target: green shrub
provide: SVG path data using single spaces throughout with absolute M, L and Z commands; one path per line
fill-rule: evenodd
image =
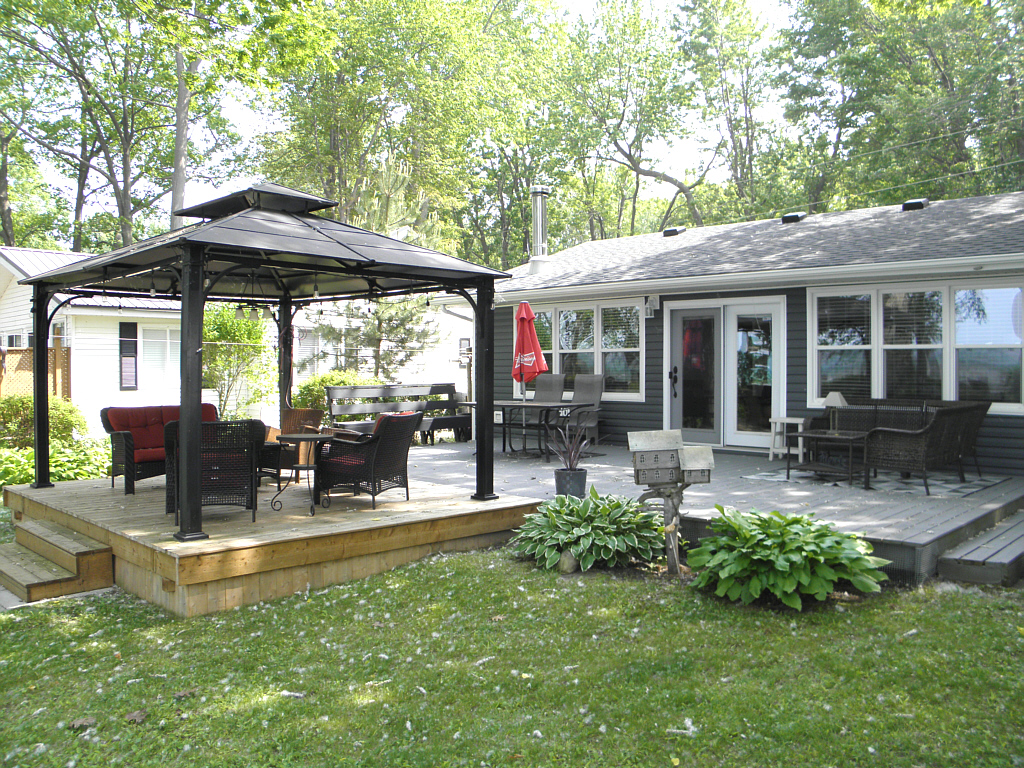
M 766 515 L 753 511 L 746 513 L 716 505 L 721 515 L 709 524 L 716 534 L 701 540 L 700 546 L 688 552 L 687 564 L 692 568 L 701 570 L 695 582 L 696 587 L 714 587 L 716 595 L 747 604 L 769 593 L 796 610 L 802 610 L 801 595 L 810 595 L 820 601 L 834 591 L 838 581 L 846 581 L 862 592 L 880 592 L 879 582 L 888 578 L 878 569 L 890 562 L 870 555 L 872 545 L 857 536 L 836 531 L 830 524 L 813 520 L 807 515 L 787 515 L 776 511 Z
M 297 408 L 309 408 L 327 411 L 325 391 L 326 386 L 343 386 L 381 384 L 380 380 L 351 371 L 339 370 L 333 370 L 326 373 L 313 376 L 302 383 L 298 388 L 292 399 L 293 406 Z M 363 420 L 364 416 L 347 418 L 342 417 L 338 420 Z M 325 419 L 329 417 L 325 414 Z
M 512 549 L 519 555 L 535 559 L 542 568 L 553 569 L 564 551 L 569 551 L 579 561 L 581 569 L 585 571 L 595 565 L 624 566 L 633 561 L 650 562 L 664 549 L 664 530 L 656 514 L 644 511 L 636 500 L 610 495 L 602 496 L 592 487 L 589 495 L 581 499 L 560 495 L 541 504 L 538 512 L 528 515 L 511 542 Z
M 34 445 L 33 398 L 29 395 L 15 395 L 0 398 L 0 445 L 10 448 L 29 448 Z M 50 438 L 53 443 L 71 443 L 75 438 L 75 433 L 85 434 L 87 429 L 86 421 L 77 407 L 69 401 L 56 397 L 50 397 L 49 403 Z
M 53 482 L 103 477 L 110 475 L 110 457 L 109 442 L 104 440 L 83 439 L 71 444 L 53 444 L 50 448 L 50 463 L 51 479 Z M 24 484 L 33 482 L 35 477 L 35 465 L 34 448 L 20 449 L 0 448 L 0 486 Z

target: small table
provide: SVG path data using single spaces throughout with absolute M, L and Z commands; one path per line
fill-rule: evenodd
M 492 403 L 495 408 L 500 408 L 502 413 L 502 451 L 505 452 L 506 440 L 505 442 L 506 429 L 513 429 L 517 426 L 514 418 L 510 419 L 509 414 L 517 409 L 537 411 L 538 415 L 538 420 L 528 425 L 538 429 L 538 449 L 542 452 L 546 463 L 550 462 L 550 452 L 548 444 L 548 430 L 560 419 L 568 419 L 575 411 L 594 407 L 594 403 L 554 401 L 520 400 L 497 400 Z M 509 434 L 509 447 L 514 451 Z M 525 449 L 525 434 L 524 436 L 524 451 Z
M 846 475 L 851 486 L 853 485 L 854 469 L 853 455 L 855 446 L 859 445 L 863 449 L 867 432 L 863 431 L 816 429 L 818 430 L 805 430 L 787 434 L 787 481 L 790 477 L 791 468 L 798 469 L 824 475 Z M 848 455 L 846 466 L 827 463 L 816 459 L 822 445 L 832 444 L 839 447 L 846 446 Z M 792 454 L 788 449 L 793 439 L 806 441 L 809 460 L 793 468 L 791 462 Z
M 787 441 L 787 426 L 794 425 L 801 428 L 806 420 L 802 417 L 770 417 L 771 442 L 768 457 L 770 463 L 776 454 L 780 456 L 790 450 Z M 804 444 L 802 438 L 798 443 L 799 462 L 804 463 Z
M 330 441 L 333 435 L 310 432 L 309 433 L 287 434 L 278 435 L 276 439 L 281 443 L 299 446 L 303 444 L 310 444 L 313 451 L 322 443 Z M 317 501 L 315 491 L 316 486 L 315 479 L 316 461 L 312 463 L 304 464 L 296 464 L 291 467 L 295 470 L 306 471 L 306 476 L 311 502 L 309 515 L 314 516 Z M 278 512 L 282 507 L 282 503 L 277 499 L 288 487 L 287 482 L 283 489 L 278 491 L 271 501 L 271 508 Z

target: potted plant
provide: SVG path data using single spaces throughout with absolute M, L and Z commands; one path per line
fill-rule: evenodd
M 586 438 L 586 433 L 584 429 L 576 429 L 571 431 L 566 427 L 559 427 L 552 431 L 551 448 L 562 461 L 563 467 L 554 471 L 556 495 L 573 496 L 581 498 L 585 495 L 587 470 L 578 468 L 579 462 L 589 442 Z

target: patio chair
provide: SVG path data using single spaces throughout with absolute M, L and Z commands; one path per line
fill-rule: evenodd
M 257 420 L 203 422 L 200 440 L 201 466 L 201 506 L 238 505 L 251 510 L 253 523 L 256 517 L 258 481 L 258 466 L 266 432 L 264 422 Z M 167 457 L 166 514 L 175 514 L 175 525 L 178 520 L 177 479 L 179 454 L 178 421 L 173 421 L 164 426 L 165 450 Z
M 291 480 L 298 480 L 298 470 L 293 469 L 294 465 L 311 464 L 310 456 L 311 444 L 295 446 L 284 445 L 275 440 L 279 434 L 299 434 L 309 431 L 320 431 L 325 411 L 317 409 L 283 409 L 280 429 L 271 426 L 266 429 L 265 443 L 261 452 L 258 471 L 260 477 L 268 477 L 275 480 L 280 491 L 282 476 L 287 472 L 291 473 Z
M 422 412 L 400 414 L 381 414 L 371 435 L 353 434 L 351 439 L 336 437 L 317 450 L 316 459 L 314 498 L 319 499 L 323 493 L 338 487 L 347 488 L 355 495 L 364 492 L 371 494 L 371 505 L 374 510 L 376 496 L 389 489 L 405 488 L 407 501 L 409 497 L 408 474 L 408 454 L 412 440 L 423 418 Z
M 571 403 L 594 403 L 592 407 L 583 408 L 574 413 L 573 428 L 586 430 L 586 435 L 591 445 L 597 445 L 599 434 L 598 430 L 600 403 L 604 389 L 604 375 L 598 374 L 589 374 L 585 375 L 576 375 Z

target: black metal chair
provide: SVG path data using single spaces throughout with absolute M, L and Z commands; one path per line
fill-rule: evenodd
M 339 487 L 347 488 L 355 495 L 364 492 L 371 494 L 371 504 L 374 509 L 376 496 L 389 489 L 405 488 L 407 501 L 409 497 L 408 474 L 408 454 L 412 440 L 423 419 L 422 412 L 405 414 L 381 414 L 371 435 L 352 435 L 353 439 L 335 438 L 322 446 L 316 455 L 314 498 L 320 499 L 322 494 Z
M 251 510 L 253 523 L 256 519 L 259 462 L 266 431 L 264 423 L 259 420 L 239 420 L 235 421 L 203 422 L 200 440 L 201 466 L 201 506 L 236 505 Z M 165 427 L 165 449 L 167 457 L 166 513 L 175 515 L 175 525 L 178 519 L 177 479 L 179 454 L 178 421 L 171 421 Z

